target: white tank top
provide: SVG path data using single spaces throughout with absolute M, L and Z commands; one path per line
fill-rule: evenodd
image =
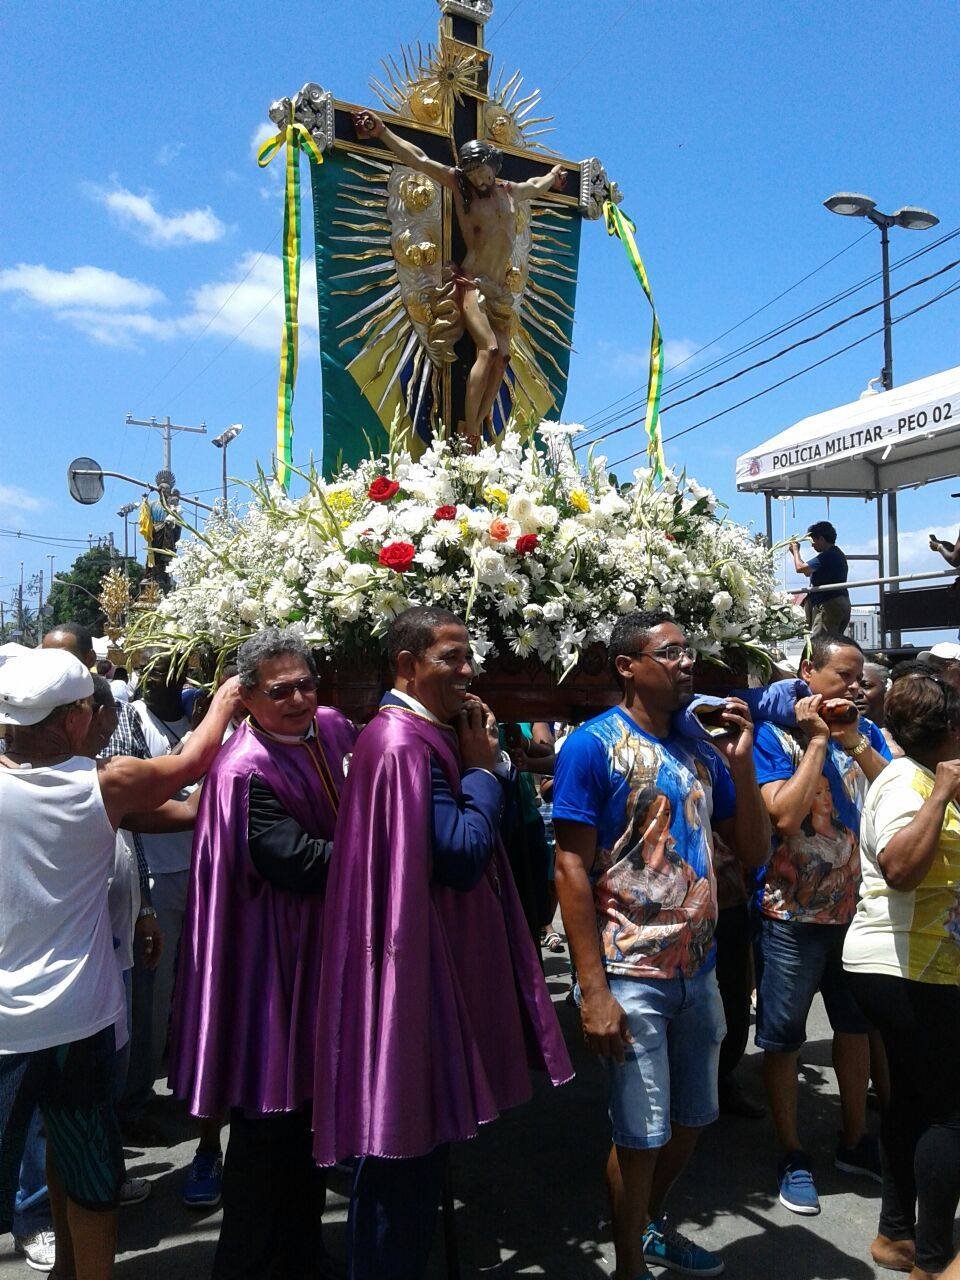
M 116 836 L 104 808 L 95 761 L 76 756 L 56 766 L 8 768 L 0 764 L 0 1054 L 30 1052 L 83 1039 L 112 1024 L 123 1026 L 124 996 L 107 907 L 107 886 L 114 867 Z

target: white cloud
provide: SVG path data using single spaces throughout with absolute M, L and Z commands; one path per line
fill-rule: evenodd
M 226 227 L 209 207 L 198 208 L 171 215 L 161 213 L 148 195 L 138 195 L 122 187 L 102 188 L 92 186 L 88 188 L 92 197 L 105 206 L 121 225 L 129 229 L 141 240 L 156 247 L 172 247 L 187 244 L 205 244 L 219 241 L 226 233 Z
M 134 308 L 146 309 L 162 301 L 164 296 L 158 289 L 111 271 L 92 266 L 80 266 L 68 271 L 55 270 L 40 264 L 21 264 L 0 271 L 0 291 L 15 293 L 45 307 L 56 309 L 76 307 L 102 309 Z
M 270 138 L 276 136 L 278 131 L 277 126 L 270 122 L 263 122 L 257 126 L 250 140 L 250 151 L 255 160 L 262 145 Z
M 663 353 L 665 371 L 667 372 L 682 365 L 691 367 L 694 363 L 694 358 L 702 345 L 686 337 L 680 339 L 668 339 L 664 341 Z
M 953 545 L 957 535 L 957 521 L 947 525 L 931 525 L 918 530 L 900 530 L 898 540 L 900 574 L 907 574 L 947 570 L 950 568 L 939 554 L 930 550 L 929 537 L 931 533 Z M 876 554 L 876 538 L 868 542 L 855 544 L 843 549 L 850 554 Z M 873 576 L 875 570 L 874 566 L 870 566 L 850 576 Z
M 100 345 L 126 348 L 137 347 L 137 338 L 151 338 L 166 340 L 178 335 L 183 330 L 183 322 L 175 319 L 161 319 L 149 314 L 133 312 L 101 312 L 88 309 L 76 308 L 62 311 L 58 314 Z
M 185 148 L 185 143 L 181 142 L 165 143 L 157 151 L 155 158 L 157 164 L 164 167 L 169 165 L 175 161 Z
M 42 510 L 47 504 L 42 500 L 30 494 L 19 487 L 0 483 L 0 511 L 7 513 L 34 512 Z
M 186 331 L 195 332 L 209 324 L 209 331 L 232 337 L 239 334 L 238 342 L 262 351 L 278 351 L 283 317 L 282 264 L 280 256 L 249 253 L 242 257 L 226 281 L 203 284 L 191 293 L 192 312 L 181 321 Z M 299 318 L 301 331 L 318 331 L 316 280 L 313 261 L 305 258 L 301 272 Z
M 617 376 L 645 381 L 648 373 L 650 353 L 648 344 L 633 349 L 605 340 L 599 340 L 598 350 L 609 372 Z M 700 344 L 689 338 L 665 340 L 663 352 L 664 371 L 667 376 L 672 369 L 682 365 L 686 373 L 693 366 Z
M 224 279 L 204 283 L 191 290 L 179 314 L 157 315 L 152 309 L 165 298 L 158 289 L 98 268 L 78 267 L 69 272 L 55 271 L 44 266 L 23 264 L 0 273 L 0 291 L 14 292 L 45 308 L 102 346 L 135 347 L 143 340 L 163 341 L 206 333 L 234 338 L 239 345 L 267 353 L 278 353 L 283 319 L 282 264 L 280 256 L 250 253 L 242 255 Z M 315 270 L 312 258 L 303 260 L 300 287 L 300 328 L 306 333 L 317 333 L 319 327 Z

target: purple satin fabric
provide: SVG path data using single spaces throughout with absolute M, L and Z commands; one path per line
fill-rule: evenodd
M 244 723 L 221 749 L 204 783 L 194 842 L 187 910 L 182 934 L 171 1031 L 169 1085 L 197 1116 L 216 1116 L 235 1106 L 252 1115 L 298 1109 L 312 1097 L 316 1030 L 316 994 L 320 977 L 323 895 L 298 895 L 272 886 L 256 873 L 247 845 L 249 780 L 256 774 L 274 791 L 285 809 L 312 837 L 332 838 L 336 816 L 307 747 L 277 742 Z M 353 748 L 357 729 L 332 708 L 320 707 L 316 717 L 317 734 L 335 790 L 343 787 L 343 759 Z
M 547 1070 L 555 1085 L 572 1078 L 572 1068 L 503 849 L 499 845 L 486 877 L 471 892 L 459 892 L 432 884 L 430 763 L 436 758 L 459 793 L 460 771 L 454 734 L 405 709 L 384 706 L 358 738 L 344 791 L 324 909 L 325 950 L 320 986 L 314 1103 L 315 1157 L 322 1166 L 349 1156 L 416 1157 L 440 1144 L 474 1136 L 479 1126 L 531 1096 L 528 1065 Z

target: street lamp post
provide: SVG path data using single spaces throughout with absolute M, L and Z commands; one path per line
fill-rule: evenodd
M 892 322 L 891 312 L 889 250 L 889 229 L 895 226 L 916 230 L 928 230 L 939 224 L 939 218 L 928 210 L 913 206 L 904 206 L 892 214 L 880 213 L 873 198 L 858 193 L 842 192 L 833 195 L 824 201 L 824 206 L 832 212 L 841 216 L 865 217 L 881 230 L 881 243 L 883 303 L 884 363 L 881 373 L 883 390 L 887 391 L 893 388 Z M 895 489 L 887 492 L 887 521 L 888 565 L 890 576 L 899 575 L 898 526 L 897 495 Z M 896 647 L 901 643 L 900 631 L 892 631 L 891 640 Z M 899 584 L 892 583 L 890 588 L 897 591 Z
M 138 503 L 131 502 L 122 506 L 117 513 L 119 517 L 123 519 L 124 525 L 124 564 L 125 574 L 129 575 L 129 528 L 128 519 L 130 514 L 137 509 Z
M 228 482 L 227 449 L 230 443 L 237 438 L 243 429 L 243 425 L 238 423 L 232 425 L 219 435 L 212 439 L 212 444 L 222 450 L 222 492 L 223 510 L 226 514 L 228 498 Z

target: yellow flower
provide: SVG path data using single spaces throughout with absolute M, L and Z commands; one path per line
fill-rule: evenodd
M 483 490 L 483 497 L 487 503 L 497 502 L 506 507 L 509 500 L 509 495 L 502 487 L 496 486 L 489 486 Z
M 458 522 L 462 538 L 468 535 L 470 528 L 469 523 L 466 517 L 462 517 Z
M 354 505 L 354 499 L 349 490 L 344 488 L 331 490 L 325 493 L 324 498 L 329 509 L 336 517 L 342 517 L 349 513 Z
M 589 511 L 591 505 L 588 496 L 583 490 L 577 489 L 570 492 L 570 502 L 573 507 L 580 512 L 585 513 Z

